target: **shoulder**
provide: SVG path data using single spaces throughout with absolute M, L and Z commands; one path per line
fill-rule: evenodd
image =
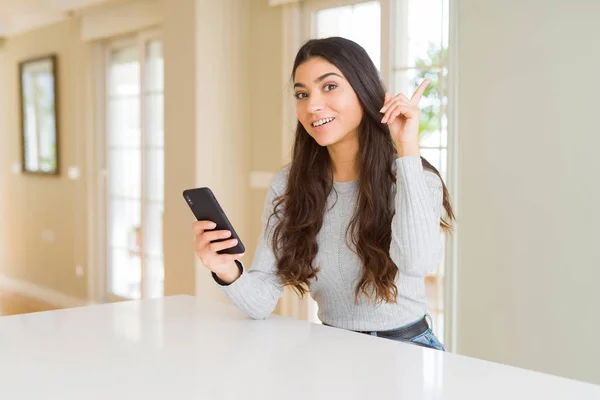
M 290 165 L 288 164 L 279 170 L 273 177 L 271 181 L 270 188 L 277 196 L 281 195 L 285 193 L 288 181 L 289 174 L 290 170 Z

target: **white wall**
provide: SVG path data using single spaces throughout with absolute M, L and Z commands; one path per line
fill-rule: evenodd
M 194 237 L 191 225 L 194 219 L 182 196 L 183 189 L 210 186 L 241 238 L 247 237 L 249 156 L 247 152 L 251 135 L 248 120 L 250 102 L 248 53 L 250 13 L 250 0 L 225 0 L 217 2 L 210 0 L 170 0 L 163 2 L 165 20 L 162 29 L 165 46 L 165 233 L 165 294 L 190 293 L 201 297 L 226 301 L 220 289 L 195 254 L 193 249 Z M 253 253 L 253 247 L 246 252 Z
M 460 85 L 459 194 L 458 352 L 468 355 L 589 381 L 600 383 L 600 211 L 600 129 L 598 117 L 600 110 L 600 23 L 600 2 L 587 0 L 504 0 L 459 0 L 459 51 Z
M 241 238 L 246 237 L 247 227 L 248 171 L 249 161 L 248 148 L 250 144 L 249 110 L 250 100 L 249 50 L 250 0 L 196 0 L 196 44 L 195 48 L 196 72 L 196 187 L 207 186 L 211 188 Z M 196 258 L 196 296 L 203 297 L 225 299 L 221 291 L 199 259 Z
M 6 80 L 4 47 L 5 39 L 0 38 L 0 87 L 4 87 L 6 83 Z M 3 203 L 6 196 L 5 177 L 0 173 L 0 210 L 4 210 L 4 205 Z M 3 229 L 0 229 L 0 260 L 3 260 L 6 256 L 6 234 Z M 6 114 L 6 101 L 4 96 L 0 96 L 0 127 L 5 126 Z M 5 159 L 7 156 L 5 149 L 0 149 L 0 165 L 5 165 Z
M 90 63 L 89 45 L 80 40 L 80 22 L 76 17 L 7 38 L 1 48 L 0 95 L 2 105 L 0 121 L 0 264 L 0 281 L 4 281 L 3 285 L 18 292 L 24 287 L 37 287 L 39 291 L 28 295 L 37 296 L 46 289 L 71 298 L 78 302 L 88 298 L 88 288 L 86 275 L 89 271 L 87 263 L 87 235 L 86 216 L 89 212 L 86 202 L 86 191 L 87 181 L 85 149 L 88 138 L 87 123 L 91 110 L 85 106 L 86 81 Z M 21 163 L 19 77 L 18 66 L 21 61 L 49 54 L 57 54 L 57 98 L 59 102 L 57 111 L 58 133 L 59 176 L 43 177 L 20 173 L 18 167 Z M 78 167 L 82 175 L 77 180 L 69 179 L 67 172 L 70 167 Z M 78 266 L 83 268 L 84 276 L 76 274 Z M 18 282 L 17 286 L 5 282 Z M 17 165 L 16 173 L 12 168 Z
M 185 203 L 182 195 L 182 191 L 196 185 L 196 155 L 195 151 L 196 141 L 196 62 L 195 58 L 196 40 L 195 33 L 196 25 L 195 6 L 196 0 L 168 0 L 163 2 L 164 23 L 161 30 L 164 43 L 165 68 L 164 72 L 165 98 L 164 120 L 165 128 L 165 208 L 163 234 L 163 239 L 165 266 L 165 295 L 184 294 L 195 294 L 195 255 L 192 247 L 194 240 L 192 229 L 193 215 Z

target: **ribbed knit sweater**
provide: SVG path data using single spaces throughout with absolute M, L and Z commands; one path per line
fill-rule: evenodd
M 400 271 L 395 282 L 398 289 L 397 302 L 373 305 L 363 296 L 355 303 L 355 292 L 356 284 L 362 275 L 363 265 L 357 254 L 348 247 L 350 240 L 346 240 L 346 232 L 356 205 L 358 186 L 358 180 L 350 182 L 334 182 L 334 190 L 329 195 L 322 228 L 317 237 L 319 251 L 314 262 L 320 269 L 315 280 L 310 281 L 310 294 L 318 305 L 318 317 L 324 323 L 341 328 L 358 331 L 385 330 L 397 328 L 422 318 L 426 311 L 426 301 L 424 277 L 436 270 L 442 258 L 442 243 L 439 226 L 443 194 L 441 181 L 436 174 L 423 168 L 419 157 L 407 156 L 395 160 L 396 182 L 392 189 L 395 212 L 391 225 L 393 235 L 388 253 Z M 270 316 L 283 292 L 283 285 L 275 274 L 276 262 L 272 247 L 272 228 L 276 218 L 267 221 L 273 210 L 273 200 L 285 192 L 289 170 L 288 166 L 277 173 L 272 181 L 266 198 L 262 221 L 262 229 L 251 268 L 247 270 L 241 262 L 242 275 L 230 285 L 219 284 L 229 300 L 246 314 L 255 319 L 263 319 Z

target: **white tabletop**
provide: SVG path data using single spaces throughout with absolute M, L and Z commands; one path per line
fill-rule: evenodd
M 251 321 L 230 305 L 202 301 L 190 296 L 175 296 L 162 299 L 117 303 L 5 317 L 0 318 L 0 398 L 13 400 L 30 399 L 263 399 L 443 399 L 447 400 L 544 399 L 600 399 L 600 387 L 566 379 L 324 326 L 275 316 L 263 321 Z

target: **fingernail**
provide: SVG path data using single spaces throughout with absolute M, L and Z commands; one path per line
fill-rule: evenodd
M 209 228 L 214 228 L 216 227 L 216 223 L 212 222 L 210 223 L 209 224 Z

